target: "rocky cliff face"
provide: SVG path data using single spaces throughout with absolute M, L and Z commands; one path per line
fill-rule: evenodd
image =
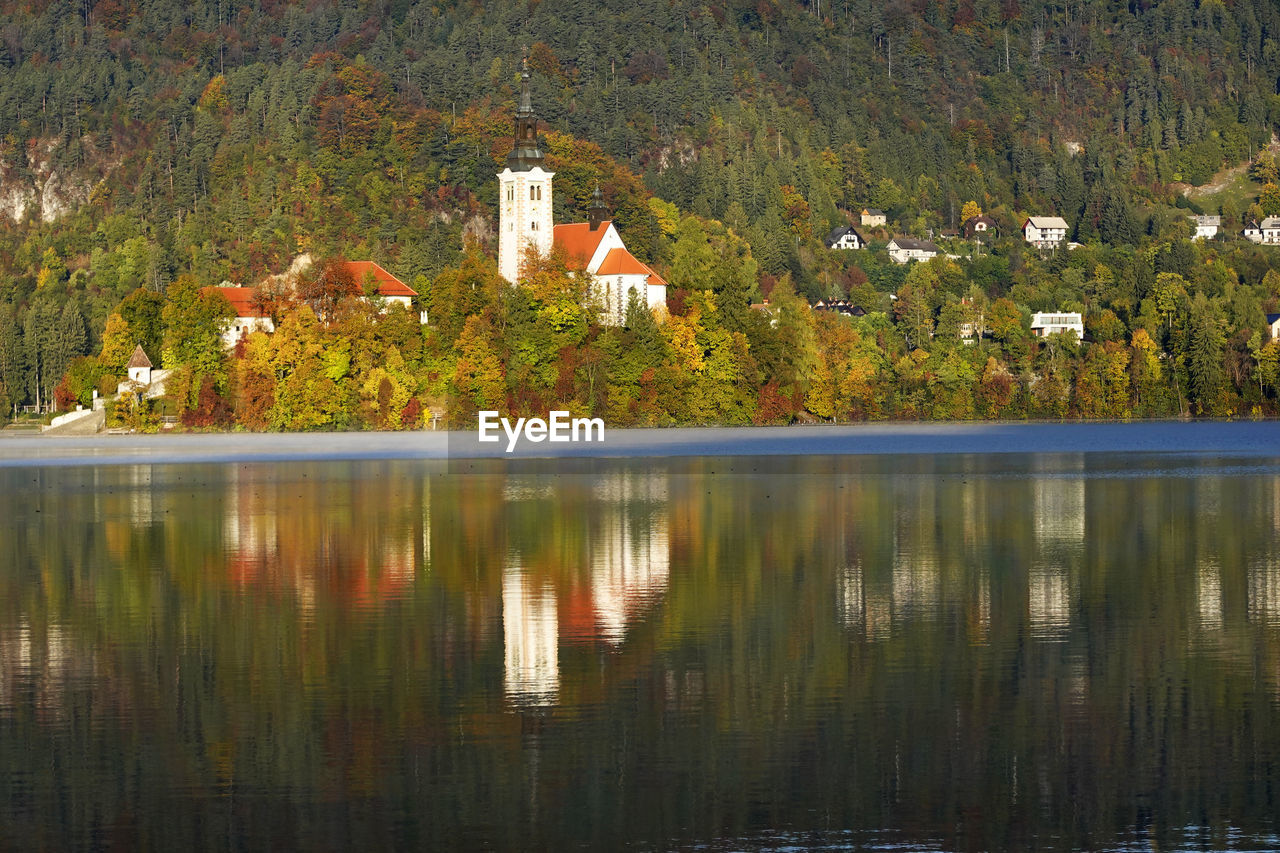
M 119 160 L 100 151 L 89 136 L 80 139 L 79 164 L 61 165 L 67 158 L 60 156 L 58 139 L 31 140 L 23 153 L 12 151 L 0 153 L 0 215 L 21 223 L 31 216 L 37 216 L 41 222 L 50 223 L 74 211 L 89 201 L 91 194 L 119 166 Z

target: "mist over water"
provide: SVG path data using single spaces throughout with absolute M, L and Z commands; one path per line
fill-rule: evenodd
M 461 475 L 434 462 L 396 459 L 0 468 L 0 848 L 597 848 L 1280 849 L 1280 458 L 1212 454 L 1009 453 L 477 462 Z

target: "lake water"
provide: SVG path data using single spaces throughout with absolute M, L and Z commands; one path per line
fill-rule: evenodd
M 465 475 L 431 459 L 0 467 L 0 849 L 852 849 L 1280 849 L 1280 454 L 1095 452 L 476 462 Z

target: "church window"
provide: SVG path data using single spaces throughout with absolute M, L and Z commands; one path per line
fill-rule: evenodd
M 531 201 L 535 200 L 535 187 L 531 186 L 529 188 L 529 200 Z
M 538 230 L 538 224 L 536 220 L 532 222 L 531 223 L 530 228 L 535 231 Z
M 542 196 L 541 191 L 541 186 L 537 184 L 536 189 L 537 200 L 541 200 Z

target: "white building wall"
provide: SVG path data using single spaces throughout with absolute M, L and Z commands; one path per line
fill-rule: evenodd
M 543 257 L 550 253 L 553 241 L 552 194 L 552 174 L 535 165 L 531 170 L 513 172 L 509 167 L 498 175 L 500 185 L 499 262 L 499 273 L 512 284 L 518 281 L 522 257 L 527 246 L 531 243 Z
M 274 325 L 270 317 L 236 317 L 223 332 L 224 347 L 228 349 L 234 348 L 242 335 L 246 336 L 256 331 L 261 331 L 269 334 L 274 331 Z

